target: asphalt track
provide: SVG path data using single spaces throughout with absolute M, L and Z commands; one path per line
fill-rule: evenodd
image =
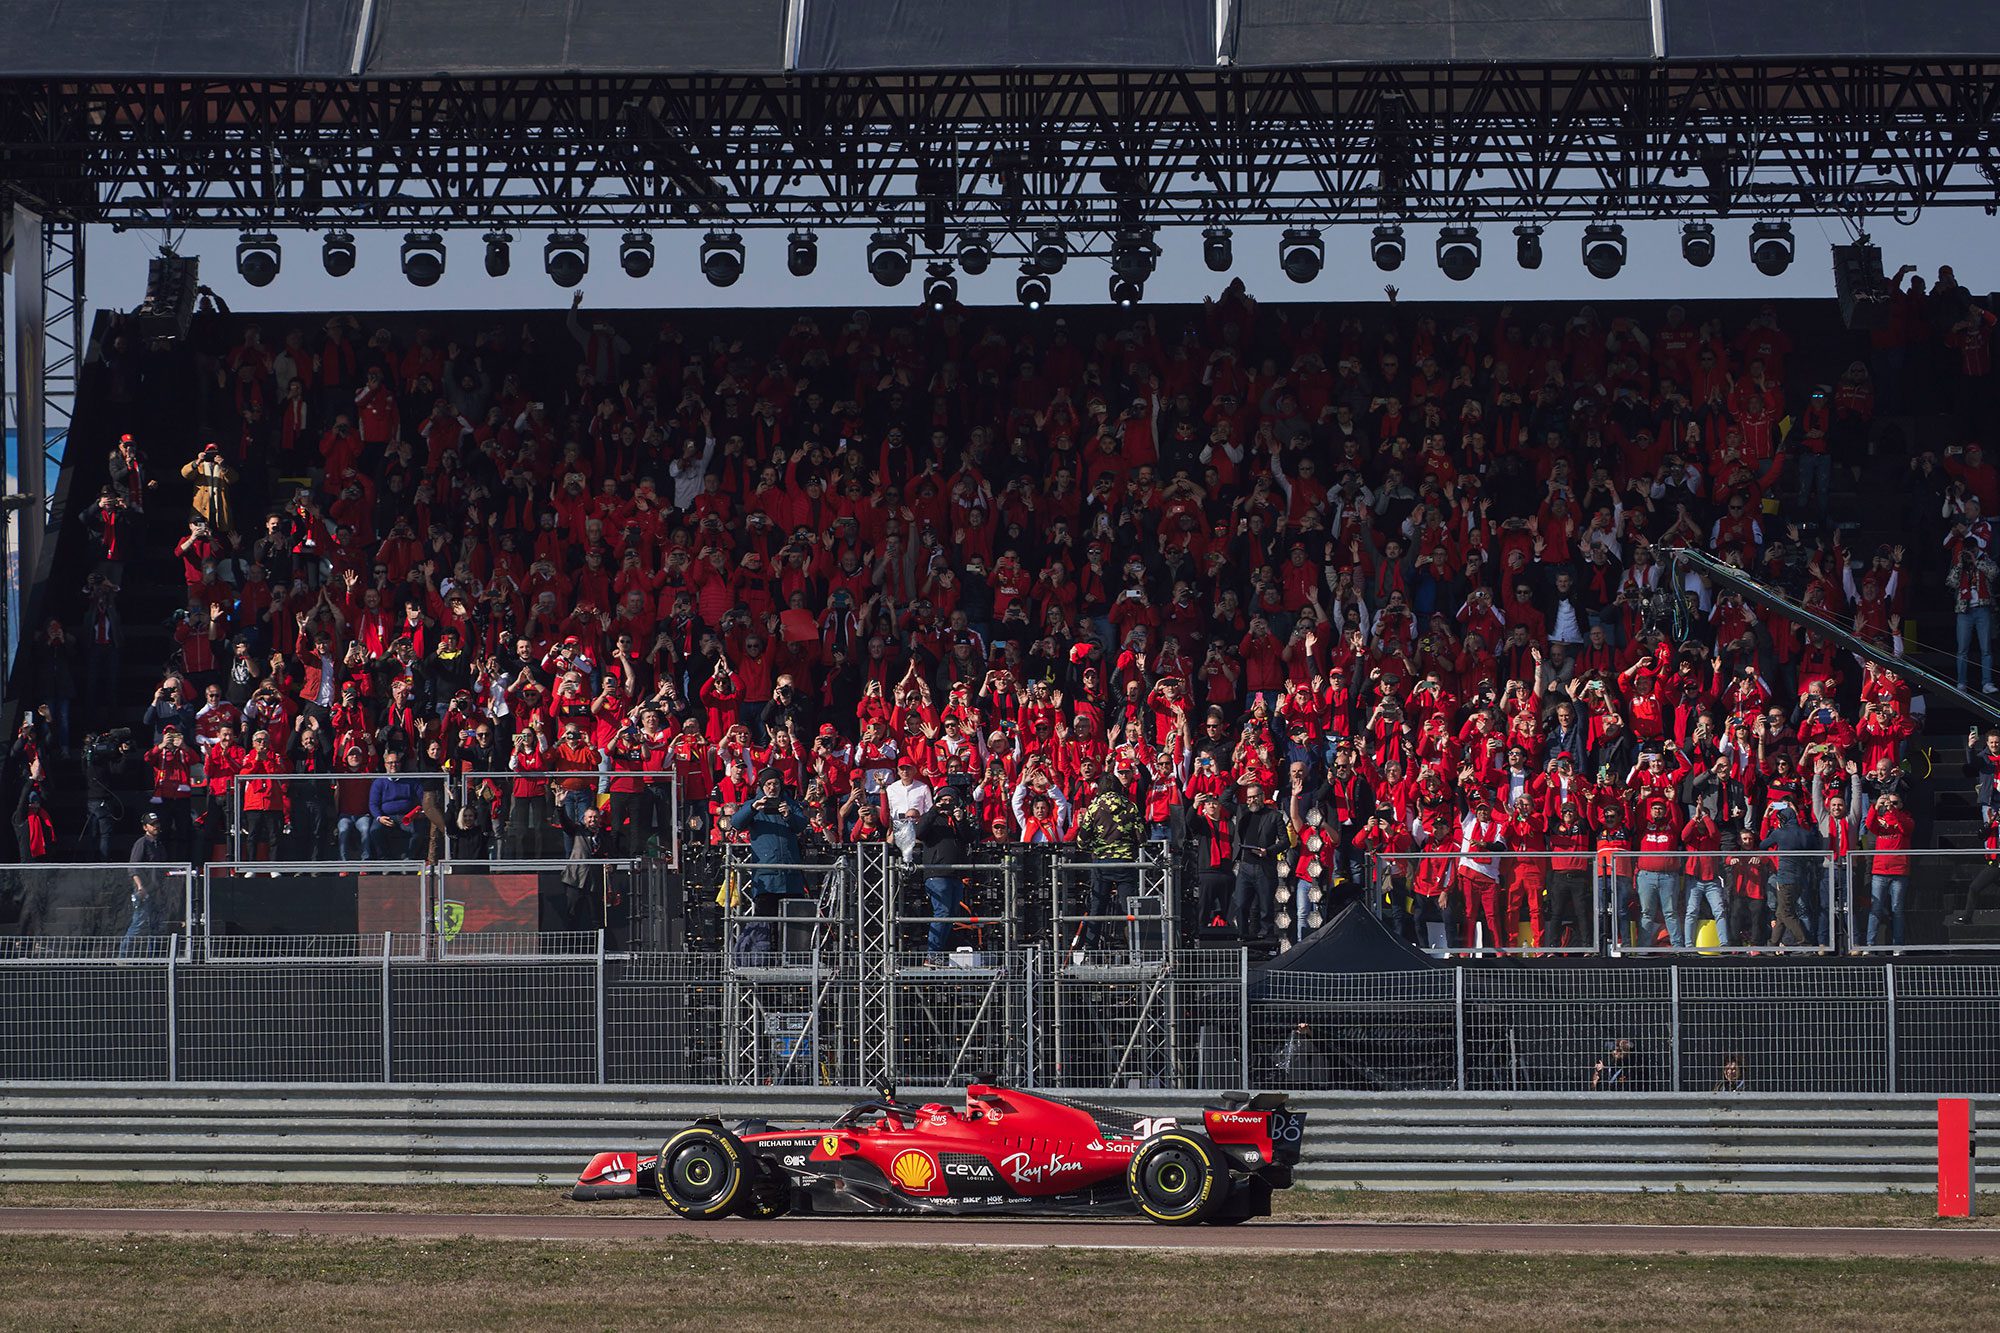
M 467 1237 L 552 1241 L 656 1241 L 676 1238 L 804 1244 L 913 1246 L 1122 1248 L 1352 1253 L 1487 1252 L 1491 1253 L 1631 1255 L 1663 1254 L 2000 1260 L 2000 1229 L 1511 1224 L 1463 1223 L 1286 1222 L 1266 1219 L 1231 1228 L 1170 1228 L 1134 1221 L 800 1218 L 758 1223 L 735 1220 L 704 1224 L 663 1217 L 200 1210 L 0 1208 L 0 1234 L 212 1234 L 423 1239 Z

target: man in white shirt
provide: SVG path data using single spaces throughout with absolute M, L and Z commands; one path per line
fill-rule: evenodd
M 920 776 L 917 763 L 913 757 L 905 755 L 898 759 L 898 778 L 882 789 L 891 837 L 907 859 L 914 853 L 916 823 L 931 810 L 933 802 L 931 788 Z

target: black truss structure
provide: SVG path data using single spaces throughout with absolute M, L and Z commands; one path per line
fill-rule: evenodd
M 934 250 L 945 228 L 984 227 L 1004 236 L 1051 223 L 1097 233 L 1139 225 L 1311 225 L 1380 220 L 1503 221 L 1744 215 L 1910 218 L 1926 207 L 2000 202 L 2000 65 L 1939 63 L 1532 66 L 889 75 L 502 78 L 294 83 L 226 81 L 0 83 L 0 188 L 56 218 L 142 227 L 371 226 L 889 225 L 927 231 Z

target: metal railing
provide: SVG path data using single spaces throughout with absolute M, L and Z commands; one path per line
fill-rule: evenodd
M 72 863 L 40 861 L 0 866 L 0 959 L 20 959 L 108 956 L 164 956 L 164 941 L 180 932 L 186 922 L 196 919 L 193 867 L 182 862 Z
M 1717 851 L 1677 849 L 1656 853 L 1637 851 L 1599 854 L 1598 887 L 1604 898 L 1614 955 L 1699 952 L 1705 954 L 1764 953 L 1780 946 L 1832 953 L 1837 941 L 1836 918 L 1845 903 L 1837 890 L 1839 858 L 1824 852 L 1770 852 L 1753 848 Z
M 1040 945 L 960 968 L 903 956 L 891 974 L 886 1059 L 871 1058 L 861 1025 L 863 976 L 853 954 L 828 954 L 793 974 L 746 978 L 719 955 L 617 954 L 600 934 L 533 941 L 532 955 L 491 948 L 420 955 L 413 939 L 388 933 L 373 941 L 319 940 L 320 953 L 204 955 L 195 939 L 140 960 L 46 959 L 0 964 L 0 1082 L 37 1080 L 773 1084 L 856 1087 L 880 1078 L 948 1083 L 987 1074 L 1038 1087 L 1264 1087 L 1382 1092 L 1705 1092 L 1728 1087 L 1801 1094 L 2000 1093 L 2000 964 L 1798 962 L 1780 969 L 1741 961 L 1493 969 L 1467 964 L 1399 974 L 1256 973 L 1245 950 L 1185 951 L 1155 973 L 1063 977 Z
M 2000 949 L 2000 915 L 1981 919 L 1976 911 L 1982 899 L 2000 908 L 2000 868 L 1991 852 L 1981 849 L 1860 850 L 1848 854 L 1839 874 L 1847 926 L 1846 947 L 1853 954 L 1962 952 Z M 1902 865 L 1898 873 L 1883 873 Z
M 347 802 L 361 807 L 359 815 L 341 815 L 344 786 L 360 792 L 380 777 L 399 777 L 424 783 L 441 795 L 441 842 L 444 860 L 469 854 L 463 843 L 485 844 L 479 859 L 545 860 L 560 854 L 565 836 L 557 813 L 562 801 L 559 785 L 579 781 L 596 797 L 615 838 L 630 842 L 624 849 L 637 858 L 651 848 L 672 867 L 680 866 L 682 822 L 678 772 L 631 772 L 599 768 L 595 770 L 521 773 L 506 770 L 437 772 L 336 771 L 325 773 L 236 774 L 228 798 L 230 859 L 240 862 L 254 861 L 260 846 L 270 846 L 272 860 L 367 860 L 373 831 L 360 798 Z M 274 817 L 259 822 L 257 811 L 245 811 L 245 795 L 253 785 L 276 787 L 280 805 Z M 398 838 L 405 846 L 421 834 L 423 813 Z M 614 787 L 636 786 L 635 800 L 614 802 Z M 517 782 L 543 789 L 533 797 L 514 797 Z M 461 809 L 470 813 L 470 827 L 461 827 L 456 817 Z
M 1370 853 L 1367 864 L 1371 879 L 1370 904 L 1389 929 L 1437 957 L 1535 953 L 1553 956 L 1595 954 L 1603 950 L 1605 914 L 1596 854 L 1589 852 L 1489 852 L 1469 858 L 1457 850 L 1404 853 Z M 1497 875 L 1468 871 L 1467 860 L 1488 863 Z M 1525 941 L 1518 932 L 1524 918 L 1530 933 Z M 1583 869 L 1561 868 L 1578 859 L 1585 863 Z

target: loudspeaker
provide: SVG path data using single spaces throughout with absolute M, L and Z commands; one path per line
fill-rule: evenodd
M 1884 274 L 1880 248 L 1864 241 L 1849 245 L 1831 247 L 1836 293 L 1844 326 L 1850 330 L 1871 331 L 1886 328 L 1889 318 L 1890 289 Z

